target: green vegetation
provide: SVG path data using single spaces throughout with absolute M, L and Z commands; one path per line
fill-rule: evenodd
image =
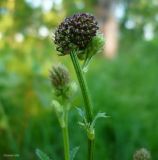
M 15 12 L 16 17 L 16 21 L 13 22 L 13 15 L 9 13 L 3 15 L 1 11 L 6 1 L 0 1 L 0 34 L 3 33 L 3 36 L 0 40 L 0 159 L 7 159 L 3 154 L 19 154 L 19 159 L 26 160 L 38 159 L 35 153 L 36 148 L 39 148 L 38 153 L 43 155 L 41 150 L 54 160 L 62 160 L 64 156 L 63 151 L 62 133 L 57 119 L 50 104 L 52 97 L 50 89 L 51 85 L 49 78 L 49 70 L 53 63 L 63 62 L 69 69 L 71 73 L 71 79 L 76 79 L 72 64 L 70 62 L 70 57 L 61 58 L 56 55 L 55 49 L 50 39 L 36 36 L 32 34 L 27 34 L 26 30 L 29 25 L 36 31 L 43 24 L 49 28 L 53 28 L 59 24 L 65 15 L 65 11 L 59 13 L 55 8 L 50 14 L 42 14 L 39 8 L 33 9 L 25 4 L 19 3 Z M 95 145 L 96 151 L 94 156 L 96 160 L 131 160 L 135 151 L 140 148 L 144 147 L 150 150 L 152 158 L 154 160 L 158 159 L 158 127 L 157 123 L 158 107 L 158 76 L 157 72 L 158 64 L 157 60 L 158 58 L 158 43 L 157 32 L 155 32 L 155 39 L 148 41 L 143 40 L 141 26 L 132 30 L 128 30 L 123 27 L 124 20 L 121 24 L 120 43 L 118 54 L 114 59 L 110 60 L 106 58 L 101 54 L 96 56 L 90 65 L 87 75 L 88 86 L 92 96 L 94 115 L 98 112 L 105 112 L 111 117 L 104 120 L 99 121 L 96 127 L 96 136 L 102 138 L 96 138 Z M 75 158 L 77 160 L 84 160 L 86 153 L 86 146 L 82 145 L 86 139 L 85 134 L 77 124 L 80 119 L 75 108 L 70 113 L 69 129 L 71 140 L 70 147 L 71 149 L 77 146 L 81 146 Z M 14 35 L 21 32 L 24 36 L 24 40 L 20 42 L 15 41 Z M 83 103 L 82 97 L 77 95 L 74 102 L 74 106 Z M 137 13 L 132 8 L 129 14 Z M 138 13 L 142 15 L 146 11 L 142 10 Z M 150 15 L 148 15 L 148 20 L 151 20 Z M 28 17 L 28 22 L 23 20 Z M 152 10 L 152 17 L 155 10 Z M 31 8 L 27 14 L 28 8 Z M 21 5 L 24 5 L 22 10 Z M 137 16 L 137 14 L 132 15 Z

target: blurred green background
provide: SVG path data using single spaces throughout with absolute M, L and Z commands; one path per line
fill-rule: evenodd
M 48 77 L 51 66 L 59 62 L 64 63 L 69 69 L 72 79 L 77 80 L 69 56 L 62 57 L 58 57 L 51 39 L 51 34 L 62 20 L 68 15 L 78 12 L 88 11 L 94 13 L 98 19 L 106 38 L 105 53 L 96 56 L 91 63 L 87 75 L 88 86 L 92 94 L 91 96 L 94 104 L 94 112 L 100 111 L 105 112 L 111 117 L 107 119 L 99 121 L 96 127 L 96 143 L 95 160 L 131 160 L 134 152 L 139 148 L 144 147 L 150 150 L 153 160 L 158 160 L 158 8 L 158 0 L 116 0 L 31 0 L 0 0 L 0 160 L 9 159 L 5 154 L 15 155 L 19 153 L 19 157 L 11 157 L 10 159 L 18 159 L 27 160 L 38 159 L 35 154 L 35 149 L 38 148 L 47 153 L 52 159 L 59 160 L 63 159 L 63 151 L 61 131 L 56 117 L 51 108 L 52 90 L 50 82 Z M 78 125 L 78 114 L 75 108 L 71 111 L 69 120 L 71 147 L 80 146 L 80 149 L 75 160 L 82 160 L 86 159 L 86 137 L 84 132 Z M 82 98 L 80 93 L 76 97 L 73 105 L 78 107 L 83 106 Z

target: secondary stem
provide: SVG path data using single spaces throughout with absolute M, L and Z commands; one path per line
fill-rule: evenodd
M 78 61 L 78 59 L 75 51 L 73 52 L 70 53 L 70 54 L 73 65 L 76 72 L 76 73 L 79 83 L 81 90 L 85 105 L 86 116 L 89 123 L 91 124 L 93 118 L 92 111 L 92 106 L 88 91 L 88 87 L 84 76 L 83 73 L 83 72 Z M 94 144 L 94 140 L 88 139 L 88 160 L 93 160 L 93 156 Z
M 68 114 L 66 111 L 65 116 L 65 126 L 62 128 L 63 136 L 64 148 L 65 160 L 70 160 L 69 147 L 69 141 L 68 126 Z

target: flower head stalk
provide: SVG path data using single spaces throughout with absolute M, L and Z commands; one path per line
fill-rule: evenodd
M 69 103 L 70 87 L 70 79 L 68 71 L 66 67 L 62 65 L 58 65 L 51 68 L 53 69 L 50 71 L 50 79 L 53 87 L 55 91 L 55 96 L 54 94 L 55 99 L 52 101 L 52 105 L 55 112 L 57 116 L 60 126 L 62 130 L 63 136 L 64 148 L 65 160 L 70 160 L 69 140 L 68 125 L 68 114 L 70 107 Z
M 83 60 L 84 60 L 84 67 L 87 66 L 91 58 L 103 48 L 104 43 L 104 39 L 102 35 L 98 33 L 98 28 L 99 30 L 98 23 L 94 16 L 88 13 L 78 13 L 65 19 L 58 27 L 54 35 L 54 43 L 56 44 L 56 48 L 59 53 L 58 54 L 62 56 L 69 54 L 71 58 L 80 86 L 85 105 L 86 117 L 88 125 L 84 125 L 86 126 L 90 126 L 93 121 L 92 102 L 91 104 L 90 94 L 89 94 L 87 85 L 82 68 L 79 63 L 78 59 Z M 88 160 L 93 160 L 93 152 L 94 144 L 95 132 L 94 128 L 87 128 L 88 134 L 87 132 L 88 138 Z

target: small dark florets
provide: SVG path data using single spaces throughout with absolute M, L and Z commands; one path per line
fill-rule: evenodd
M 96 33 L 98 29 L 99 29 L 98 24 L 94 16 L 90 14 L 86 13 L 77 13 L 79 14 L 75 14 L 72 16 L 67 18 L 60 24 L 55 33 L 55 39 L 54 41 L 57 46 L 57 51 L 59 51 L 63 55 L 67 54 L 75 48 L 80 50 L 84 50 L 93 37 L 96 36 Z
M 56 91 L 57 94 L 59 95 L 65 93 L 63 92 L 67 93 L 64 91 L 67 91 L 69 87 L 68 88 L 70 80 L 70 79 L 68 71 L 66 67 L 62 65 L 58 65 L 51 68 L 53 69 L 50 71 L 50 76 L 51 82 Z

